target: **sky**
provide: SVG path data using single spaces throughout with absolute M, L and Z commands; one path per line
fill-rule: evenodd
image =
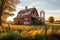
M 56 19 L 54 20 L 60 20 L 60 0 L 20 0 L 21 3 L 17 4 L 16 7 L 16 11 L 12 12 L 16 15 L 8 17 L 7 20 L 8 21 L 13 21 L 13 17 L 14 19 L 16 17 L 18 12 L 21 10 L 25 9 L 25 6 L 29 7 L 27 8 L 31 8 L 35 7 L 40 15 L 40 11 L 43 10 L 45 11 L 45 18 L 47 21 L 49 17 L 52 16 Z

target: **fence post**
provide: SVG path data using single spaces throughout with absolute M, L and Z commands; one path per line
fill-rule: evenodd
M 47 24 L 45 27 L 45 40 L 47 40 Z

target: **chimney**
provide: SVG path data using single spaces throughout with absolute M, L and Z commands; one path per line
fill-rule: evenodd
M 25 10 L 27 10 L 27 6 L 25 6 Z

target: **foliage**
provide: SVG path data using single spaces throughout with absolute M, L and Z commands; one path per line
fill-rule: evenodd
M 7 17 L 12 15 L 11 12 L 15 11 L 15 7 L 19 1 L 20 0 L 0 0 L 0 24 L 1 26 L 2 22 L 5 22 Z M 2 5 L 1 6 L 1 4 L 2 4 Z
M 4 33 L 0 35 L 0 40 L 22 40 L 23 39 L 22 36 L 21 36 L 17 33 L 15 33 L 11 31 L 10 32 Z
M 0 40 L 45 40 L 45 35 L 36 34 L 34 37 L 28 36 L 24 36 L 26 37 L 21 36 L 20 34 L 16 32 L 16 33 L 12 31 L 5 33 L 0 33 Z M 60 40 L 60 36 L 57 34 L 52 34 L 48 36 L 47 35 L 47 40 Z
M 45 40 L 45 35 L 37 34 L 36 34 L 34 39 L 37 40 Z
M 40 40 L 45 37 L 42 36 L 44 35 L 41 35 L 41 36 L 37 34 L 34 38 L 30 36 L 26 36 L 24 37 L 20 35 L 20 34 L 16 32 L 10 31 L 11 32 L 4 33 L 0 33 L 0 40 Z
M 53 18 L 52 16 L 48 18 L 48 21 L 51 23 L 55 22 L 54 21 L 54 16 Z
M 47 35 L 47 40 L 60 40 L 60 35 L 59 35 L 55 33 L 52 34 L 48 36 Z
M 60 33 L 60 30 L 59 31 L 57 30 L 58 28 L 60 28 L 60 26 L 56 26 L 57 27 L 57 29 L 54 28 L 55 30 L 53 34 L 52 33 L 50 33 L 50 27 L 51 27 L 51 25 L 50 26 L 48 26 L 48 29 L 47 29 L 48 31 L 47 31 L 47 35 L 44 34 L 43 33 L 46 33 L 44 32 L 44 26 L 40 25 L 38 26 L 38 25 L 32 25 L 27 27 L 27 25 L 21 26 L 21 25 L 18 26 L 15 28 L 15 26 L 13 28 L 15 28 L 14 30 L 12 29 L 10 31 L 7 32 L 4 32 L 4 33 L 0 33 L 0 40 L 45 40 L 45 36 L 47 36 L 47 40 L 60 40 L 60 34 L 59 33 Z M 21 28 L 21 30 L 17 28 Z M 24 26 L 26 26 L 24 27 Z M 30 27 L 28 28 L 28 27 Z M 49 32 L 49 34 L 48 33 Z M 54 27 L 55 27 L 55 26 Z M 25 29 L 26 28 L 26 29 Z M 29 30 L 29 31 L 28 31 Z M 22 34 L 22 35 L 21 35 Z
M 34 22 L 35 24 L 39 24 L 39 20 L 37 19 L 35 19 Z
M 36 19 L 35 18 L 33 22 L 35 25 L 39 25 L 43 24 L 42 21 L 43 20 Z

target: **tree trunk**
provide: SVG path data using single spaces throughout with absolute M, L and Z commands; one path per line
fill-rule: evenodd
M 45 27 L 45 40 L 47 40 L 47 24 Z
M 6 0 L 1 0 L 0 7 L 0 25 L 2 25 L 2 19 L 1 18 L 2 14 L 5 1 Z
M 2 18 L 1 20 L 2 13 L 0 11 L 0 25 L 2 25 Z

